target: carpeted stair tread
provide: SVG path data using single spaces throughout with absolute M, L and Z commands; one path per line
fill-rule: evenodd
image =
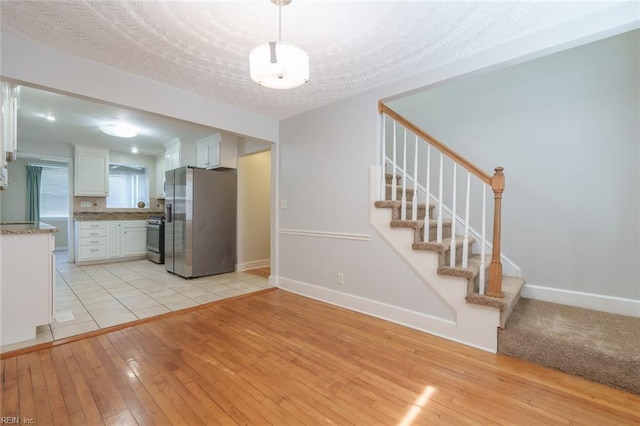
M 524 279 L 518 277 L 506 276 L 502 276 L 502 290 L 504 294 L 504 298 L 497 298 L 484 295 L 476 292 L 467 294 L 465 300 L 469 303 L 492 307 L 499 309 L 501 313 L 500 322 L 500 328 L 504 328 L 507 320 L 513 311 L 519 300 L 522 288 L 524 284 Z
M 374 202 L 375 207 L 382 208 L 401 208 L 401 204 L 402 204 L 401 200 L 381 200 Z M 407 201 L 407 212 L 413 207 L 413 202 Z M 418 202 L 418 207 L 423 209 L 426 207 L 426 203 L 422 202 Z M 430 208 L 435 208 L 435 204 L 430 203 Z
M 416 242 L 412 243 L 412 247 L 414 250 L 425 251 L 433 251 L 441 253 L 445 252 L 450 250 L 450 238 L 443 239 L 442 243 L 432 242 Z M 455 239 L 456 244 L 456 248 L 461 250 L 464 243 L 464 236 L 456 236 Z M 469 236 L 468 241 L 469 244 L 473 244 L 476 240 L 474 236 Z
M 475 278 L 479 272 L 481 261 L 481 255 L 470 255 L 468 259 L 468 265 L 465 269 L 461 266 L 456 266 L 452 267 L 447 265 L 442 265 L 438 267 L 437 272 L 440 275 L 450 276 L 471 279 Z M 491 256 L 485 256 L 485 270 L 488 271 L 489 265 L 491 260 Z
M 411 228 L 418 229 L 424 227 L 424 220 L 391 220 L 389 225 L 393 228 Z M 450 219 L 443 219 L 443 227 L 451 226 L 452 220 Z M 430 219 L 429 221 L 430 227 L 437 227 L 437 219 Z
M 582 377 L 640 395 L 640 318 L 613 314 L 586 309 L 522 298 L 510 318 L 505 329 L 499 330 L 498 352 Z
M 393 178 L 395 177 L 396 181 L 400 181 L 402 177 L 403 176 L 398 174 L 394 175 L 391 173 L 386 172 L 385 175 L 385 181 L 388 183 L 390 183 Z
M 415 189 L 407 187 L 405 191 L 407 195 L 408 194 L 413 194 L 414 190 Z M 396 191 L 397 189 L 398 193 L 402 193 L 402 191 L 403 187 L 401 185 L 397 184 L 396 187 Z M 387 189 L 391 190 L 393 189 L 393 185 L 389 183 L 385 185 Z

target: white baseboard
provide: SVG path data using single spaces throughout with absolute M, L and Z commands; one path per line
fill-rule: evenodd
M 276 287 L 278 287 L 278 281 L 276 276 L 274 275 L 270 275 L 268 278 L 268 282 L 271 286 Z
M 261 259 L 263 260 L 247 261 L 249 262 L 240 263 L 236 265 L 236 270 L 239 271 L 245 271 L 251 269 L 259 268 L 270 267 L 270 259 Z
M 369 299 L 302 282 L 281 277 L 278 277 L 278 288 L 307 297 L 358 312 L 395 323 L 440 337 L 491 352 L 496 352 L 492 349 L 471 344 L 467 342 L 462 342 L 454 337 L 456 333 L 456 323 L 453 321 L 410 310 Z
M 522 297 L 529 298 L 549 302 L 589 309 L 635 317 L 640 317 L 640 300 L 629 299 L 576 291 L 567 290 L 528 284 L 525 284 L 522 291 Z

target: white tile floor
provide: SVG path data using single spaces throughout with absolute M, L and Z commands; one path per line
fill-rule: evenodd
M 0 352 L 6 352 L 34 345 L 64 338 L 124 323 L 260 290 L 270 287 L 267 279 L 242 272 L 237 272 L 187 280 L 166 272 L 164 265 L 159 265 L 146 260 L 141 260 L 86 266 L 81 267 L 69 262 L 66 252 L 56 252 L 56 320 L 52 324 L 39 327 L 36 339 L 0 347 Z

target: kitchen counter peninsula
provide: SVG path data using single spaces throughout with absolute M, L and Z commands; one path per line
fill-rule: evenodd
M 34 234 L 51 233 L 55 233 L 59 232 L 59 229 L 53 226 L 43 222 L 0 222 L 0 234 Z
M 53 252 L 55 246 L 54 233 L 58 232 L 57 228 L 42 222 L 8 222 L 0 223 L 0 281 L 1 305 L 0 318 L 1 322 L 0 337 L 0 346 L 36 338 L 36 326 L 51 324 L 55 312 L 54 279 L 55 258 Z

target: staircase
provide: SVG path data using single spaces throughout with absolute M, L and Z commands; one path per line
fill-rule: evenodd
M 502 273 L 503 255 L 500 251 L 500 206 L 504 184 L 504 176 L 501 168 L 491 177 L 380 102 L 379 107 L 382 118 L 382 165 L 371 169 L 371 196 L 373 207 L 370 212 L 371 225 L 416 273 L 442 300 L 454 313 L 455 323 L 452 327 L 436 330 L 435 334 L 493 352 L 497 352 L 497 328 L 503 328 L 519 299 L 524 280 L 518 276 L 510 276 Z M 482 232 L 476 232 L 470 225 L 470 198 L 472 172 L 482 184 Z M 485 236 L 486 194 L 485 184 L 496 194 L 493 214 L 492 245 Z M 457 173 L 458 168 L 466 168 L 466 202 L 457 201 L 465 190 L 458 190 Z M 447 183 L 443 163 L 445 155 L 451 160 L 453 173 L 452 183 Z M 454 192 L 449 198 L 453 206 L 444 206 L 443 186 Z M 439 167 L 432 165 L 431 149 L 440 154 Z M 464 218 L 456 211 L 456 202 L 464 206 Z M 390 117 L 392 121 L 392 130 L 387 130 L 385 125 Z M 413 149 L 407 143 L 414 135 Z M 420 179 L 426 179 L 425 187 L 418 184 Z M 491 249 L 492 256 L 484 254 L 487 248 Z M 431 187 L 437 188 L 437 194 L 432 194 Z M 392 138 L 392 143 L 387 144 L 386 138 Z
M 418 212 L 416 220 L 401 220 L 401 214 L 402 202 L 389 200 L 392 188 L 391 180 L 395 177 L 391 174 L 385 173 L 386 189 L 385 200 L 374 202 L 375 208 L 390 209 L 391 213 L 390 228 L 400 228 L 411 229 L 413 233 L 412 249 L 419 252 L 423 251 L 437 253 L 437 275 L 459 278 L 466 280 L 466 302 L 498 309 L 500 313 L 499 327 L 504 328 L 507 320 L 519 300 L 524 279 L 512 276 L 502 276 L 502 290 L 504 294 L 503 298 L 491 297 L 480 293 L 480 265 L 485 264 L 484 284 L 488 286 L 490 256 L 486 256 L 483 263 L 480 254 L 470 254 L 466 268 L 462 266 L 463 245 L 465 244 L 464 237 L 459 235 L 455 237 L 456 252 L 455 266 L 451 266 L 451 255 L 450 244 L 436 242 L 437 219 L 430 219 L 429 235 L 428 242 L 424 242 L 424 220 L 426 213 L 426 203 L 417 203 Z M 452 234 L 452 219 L 443 219 L 443 241 L 450 241 Z M 413 208 L 413 190 L 407 190 L 407 209 Z M 469 237 L 466 241 L 468 253 L 472 253 L 472 248 L 477 239 L 473 237 Z M 429 203 L 429 217 L 433 217 L 434 203 Z M 402 191 L 401 187 L 397 186 L 398 190 Z M 399 180 L 400 176 L 394 176 Z

